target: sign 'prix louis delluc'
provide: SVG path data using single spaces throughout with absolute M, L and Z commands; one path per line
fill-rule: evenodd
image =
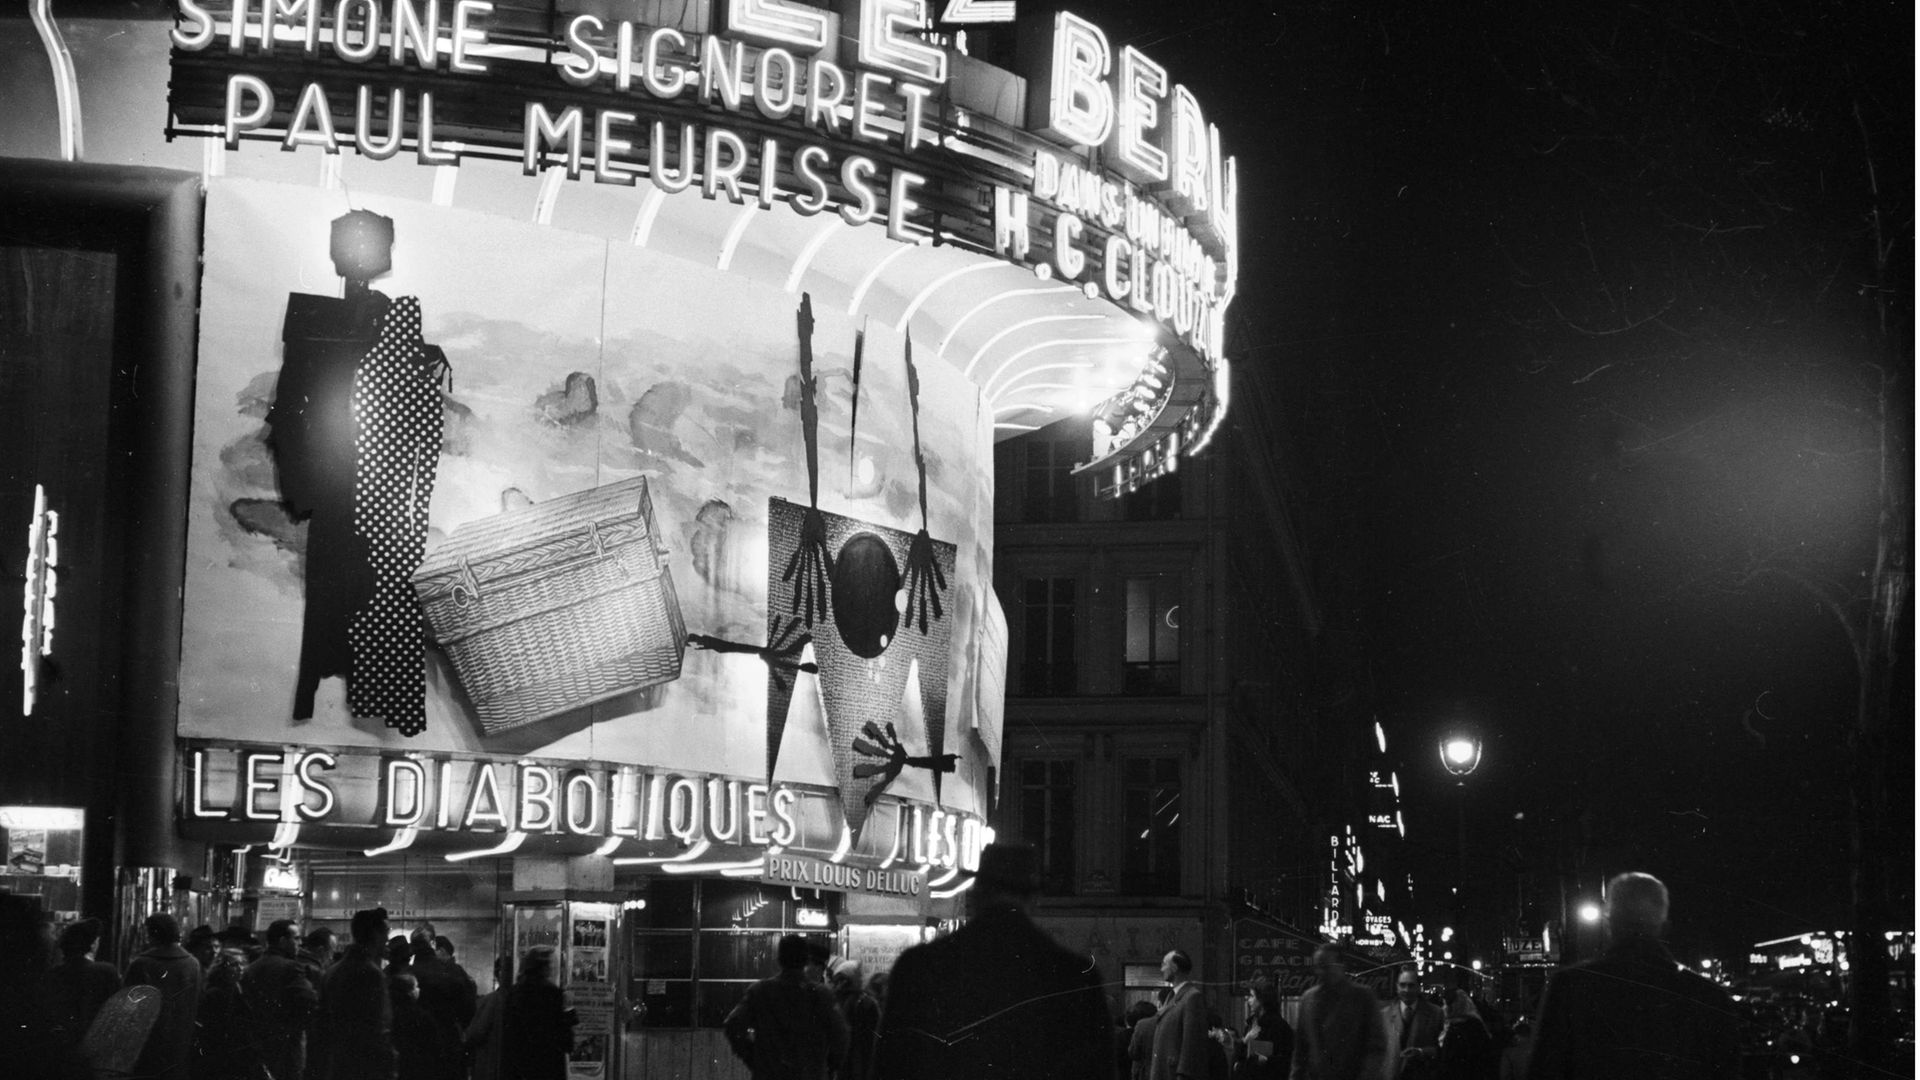
M 767 208 L 782 200 L 803 216 L 833 210 L 850 225 L 878 223 L 899 243 L 970 241 L 944 228 L 957 220 L 974 245 L 1158 318 L 1205 355 L 1216 355 L 1236 275 L 1236 169 L 1193 94 L 1131 45 L 1115 50 L 1098 26 L 1062 11 L 1023 50 L 1028 130 L 1056 144 L 1103 149 L 1101 171 L 1041 148 L 1011 150 L 941 117 L 935 94 L 949 79 L 949 56 L 917 29 L 930 23 L 927 0 L 847 0 L 838 13 L 785 0 L 712 0 L 712 34 L 581 13 L 570 16 L 556 38 L 507 29 L 513 20 L 491 0 L 231 0 L 181 0 L 172 39 L 177 58 L 212 53 L 224 75 L 219 103 L 202 102 L 227 146 L 276 131 L 282 147 L 391 158 L 410 140 L 420 165 L 452 166 L 477 148 L 516 153 L 528 176 L 554 165 L 600 184 L 641 185 Z M 477 87 L 510 88 L 513 108 L 477 116 L 470 101 Z M 965 177 L 988 177 L 992 187 L 968 189 Z

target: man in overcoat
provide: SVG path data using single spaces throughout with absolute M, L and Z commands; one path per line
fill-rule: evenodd
M 1387 1035 L 1376 997 L 1369 988 L 1348 978 L 1338 947 L 1326 943 L 1314 951 L 1313 963 L 1319 982 L 1302 996 L 1295 1038 L 1291 1080 L 1373 1080 L 1384 1073 Z
M 385 908 L 356 911 L 350 924 L 351 942 L 344 955 L 327 971 L 320 989 L 320 1038 L 326 1070 L 325 1080 L 391 1080 L 398 1064 L 392 1038 L 392 1010 L 383 967 L 389 924 Z
M 1446 1024 L 1441 1009 L 1421 995 L 1419 976 L 1411 966 L 1400 968 L 1396 976 L 1396 1000 L 1381 1007 L 1387 1038 L 1387 1077 L 1391 1080 L 1422 1080 L 1435 1074 L 1438 1055 L 1439 1034 Z
M 200 962 L 180 944 L 180 922 L 170 913 L 160 912 L 147 917 L 145 928 L 149 947 L 129 961 L 124 982 L 127 986 L 148 985 L 160 990 L 160 1009 L 134 1068 L 134 1075 L 162 1080 L 186 1080 L 192 1056 L 194 1028 L 205 977 Z
M 1038 855 L 1031 846 L 995 843 L 983 850 L 972 893 L 973 918 L 949 936 L 906 950 L 893 967 L 880 1029 L 875 1078 L 884 1080 L 1113 1080 L 1115 1073 L 1110 1031 L 1112 1023 L 1097 971 L 1091 959 L 1060 946 L 1032 922 L 1029 912 L 1041 889 Z
M 1169 997 L 1159 1010 L 1153 1033 L 1152 1068 L 1149 1080 L 1207 1080 L 1209 1045 L 1208 1023 L 1209 1007 L 1205 996 L 1192 974 L 1192 961 L 1186 953 L 1173 949 L 1162 958 L 1160 974 L 1170 987 Z
M 1529 1080 L 1582 1080 L 1631 1076 L 1643 1080 L 1735 1080 L 1740 1074 L 1739 1017 L 1728 995 L 1709 980 L 1681 969 L 1659 938 L 1667 921 L 1669 898 L 1665 884 L 1647 873 L 1625 873 L 1610 880 L 1606 893 L 1606 919 L 1612 942 L 1603 957 L 1559 971 L 1548 979 L 1527 1073 Z
M 749 1067 L 753 1080 L 829 1080 L 845 1063 L 850 1033 L 830 990 L 807 975 L 810 957 L 807 939 L 797 934 L 787 934 L 779 940 L 775 954 L 781 972 L 754 984 L 723 1022 L 724 1032 L 732 1050 Z
M 299 1080 L 306 1073 L 306 1034 L 318 1006 L 318 990 L 298 956 L 298 925 L 292 920 L 280 919 L 268 925 L 264 954 L 248 965 L 241 979 L 241 991 L 258 1026 L 256 1033 L 263 1063 L 275 1079 Z
M 102 925 L 98 919 L 88 918 L 68 925 L 60 933 L 57 942 L 63 961 L 49 973 L 49 1003 L 66 1041 L 78 1046 L 104 1004 L 121 986 L 121 974 L 113 965 L 93 958 L 93 951 L 102 933 Z

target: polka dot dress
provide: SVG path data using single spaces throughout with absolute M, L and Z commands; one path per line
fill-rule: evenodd
M 383 320 L 380 338 L 355 375 L 352 406 L 356 429 L 353 529 L 366 548 L 375 578 L 371 598 L 352 618 L 349 633 L 353 661 L 348 704 L 356 717 L 377 717 L 409 737 L 425 730 L 424 630 L 420 607 L 410 581 L 424 554 L 428 508 L 435 479 L 443 422 L 439 386 L 440 365 L 421 342 L 421 308 L 416 296 L 394 300 Z

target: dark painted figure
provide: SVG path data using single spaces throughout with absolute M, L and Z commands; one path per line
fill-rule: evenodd
M 295 520 L 309 520 L 305 567 L 305 609 L 293 717 L 309 719 L 320 680 L 334 675 L 347 680 L 350 711 L 361 717 L 377 717 L 410 736 L 424 729 L 424 641 L 420 611 L 409 580 L 424 552 L 428 506 L 435 478 L 443 420 L 439 387 L 449 368 L 441 349 L 421 342 L 419 301 L 411 296 L 392 300 L 368 284 L 391 268 L 392 220 L 366 211 L 354 211 L 333 222 L 331 252 L 336 269 L 346 280 L 344 297 L 291 294 L 283 330 L 284 358 L 267 423 L 282 495 Z

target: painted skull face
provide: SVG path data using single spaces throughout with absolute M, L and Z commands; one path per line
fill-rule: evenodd
M 864 531 L 844 542 L 835 558 L 830 579 L 832 620 L 842 642 L 856 656 L 870 660 L 884 653 L 899 627 L 901 576 L 894 554 L 880 536 Z
M 801 542 L 804 517 L 817 513 L 824 528 L 824 547 L 832 554 L 829 602 L 808 630 L 818 681 L 795 681 L 784 672 L 770 673 L 768 681 L 768 771 L 771 776 L 796 693 L 817 693 L 825 719 L 833 770 L 846 822 L 857 838 L 875 798 L 907 767 L 926 767 L 944 751 L 952 618 L 931 618 L 925 630 L 902 617 L 903 566 L 914 535 L 776 498 L 769 505 L 769 637 L 777 635 L 791 618 L 801 580 L 783 578 L 782 567 Z M 957 550 L 953 544 L 933 542 L 932 556 L 939 571 L 952 581 Z

